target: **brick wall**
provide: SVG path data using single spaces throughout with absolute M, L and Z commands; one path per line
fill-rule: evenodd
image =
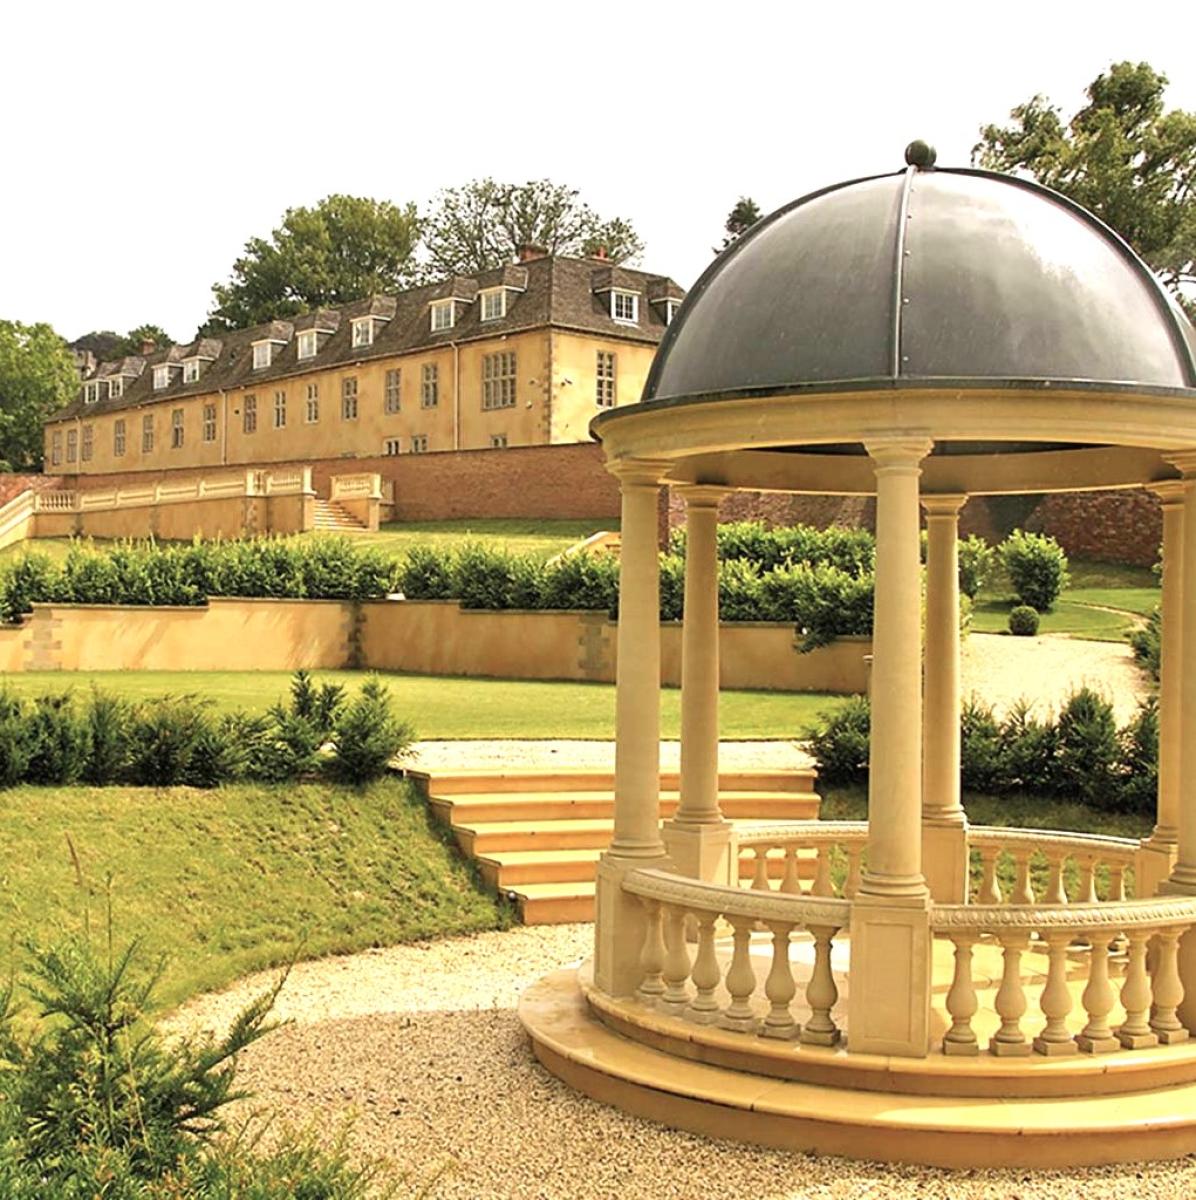
M 33 474 L 5 474 L 0 474 L 0 508 L 24 492 L 31 489 L 37 491 L 55 490 L 67 486 L 62 476 Z

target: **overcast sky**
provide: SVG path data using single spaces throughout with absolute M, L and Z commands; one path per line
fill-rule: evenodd
M 544 177 L 573 186 L 600 215 L 628 217 L 648 246 L 641 265 L 690 286 L 708 262 L 730 207 L 746 193 L 768 211 L 824 184 L 901 168 L 904 144 L 918 136 L 937 145 L 940 166 L 966 166 L 981 123 L 1004 120 L 1012 107 L 1040 91 L 1069 114 L 1082 104 L 1084 87 L 1115 60 L 1147 61 L 1171 79 L 1167 105 L 1196 111 L 1196 17 L 1190 3 L 966 3 L 846 4 L 552 3 L 512 0 L 500 5 L 361 0 L 345 5 L 111 0 L 103 5 L 10 4 L 0 27 L 0 135 L 5 167 L 0 203 L 0 318 L 49 322 L 65 337 L 153 322 L 186 341 L 210 309 L 212 283 L 226 279 L 247 238 L 270 235 L 286 210 L 340 192 L 426 206 L 438 189 L 488 175 L 509 183 Z

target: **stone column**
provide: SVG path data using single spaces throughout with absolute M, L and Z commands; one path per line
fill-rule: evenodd
M 939 903 L 966 903 L 968 886 L 967 820 L 960 800 L 960 657 L 958 555 L 958 518 L 966 495 L 923 495 L 922 505 L 927 514 L 928 539 L 925 620 L 926 625 L 923 736 L 922 854 L 923 870 L 932 898 Z
M 1170 877 L 1158 887 L 1162 894 L 1196 895 L 1196 451 L 1168 458 L 1182 473 L 1181 523 L 1182 562 L 1178 600 L 1179 612 L 1169 614 L 1179 618 L 1178 667 L 1179 678 L 1178 695 L 1179 710 L 1175 728 L 1178 735 L 1178 784 L 1177 788 L 1178 838 L 1175 861 Z M 1181 939 L 1179 946 L 1179 970 L 1185 998 L 1177 1010 L 1181 1021 L 1190 1032 L 1196 1032 L 1196 939 L 1190 932 Z
M 923 1057 L 927 1054 L 931 957 L 928 892 L 921 868 L 922 727 L 919 496 L 920 463 L 933 445 L 929 439 L 906 436 L 866 443 L 877 480 L 877 518 L 870 766 L 868 865 L 853 905 L 851 932 L 850 1047 L 859 1052 Z
M 1144 898 L 1155 894 L 1160 884 L 1168 879 L 1175 865 L 1179 839 L 1180 720 L 1180 650 L 1182 631 L 1183 553 L 1184 518 L 1183 513 L 1184 482 L 1172 479 L 1147 488 L 1160 498 L 1162 506 L 1162 637 L 1159 691 L 1159 774 L 1156 824 L 1150 838 L 1144 841 L 1136 865 L 1136 894 Z
M 630 869 L 663 864 L 666 856 L 659 829 L 659 767 L 660 653 L 657 506 L 666 463 L 650 460 L 635 460 L 607 465 L 620 481 L 622 514 L 620 586 L 617 657 L 615 797 L 613 839 L 598 864 L 596 876 L 595 984 L 608 995 L 629 995 L 639 983 L 638 967 L 644 929 L 644 910 L 638 900 L 623 893 L 622 879 Z
M 723 819 L 719 806 L 719 606 L 717 546 L 718 503 L 728 489 L 701 485 L 687 485 L 678 489 L 685 499 L 687 527 L 681 693 L 680 803 L 674 818 L 665 823 L 663 837 L 670 858 L 679 872 L 711 882 L 732 883 L 730 845 L 731 824 Z

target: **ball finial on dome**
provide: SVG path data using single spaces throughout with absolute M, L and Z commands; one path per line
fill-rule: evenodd
M 937 153 L 934 147 L 921 139 L 917 139 L 908 144 L 905 150 L 905 161 L 907 165 L 922 169 L 929 169 L 934 167 L 937 157 Z

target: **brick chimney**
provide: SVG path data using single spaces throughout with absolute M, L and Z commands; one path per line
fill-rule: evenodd
M 524 263 L 534 259 L 547 256 L 548 252 L 546 247 L 530 244 L 525 244 L 518 247 L 517 254 L 517 262 Z
M 156 348 L 156 341 L 152 338 L 145 337 L 141 342 L 140 349 L 140 356 L 147 357 L 153 353 Z
M 600 245 L 593 250 L 591 257 L 596 260 L 602 262 L 606 262 L 608 259 L 607 247 Z

